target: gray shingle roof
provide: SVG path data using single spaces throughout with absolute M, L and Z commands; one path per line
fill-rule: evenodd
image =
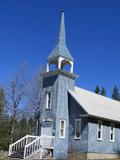
M 88 115 L 94 116 L 107 119 L 111 120 L 118 121 L 120 122 L 120 102 L 113 100 L 110 98 L 105 97 L 100 95 L 98 95 L 92 92 L 88 91 L 87 90 L 76 87 L 75 86 L 75 91 L 73 91 L 69 90 L 69 92 L 73 98 L 77 101 L 77 103 L 81 105 L 83 109 L 87 112 Z

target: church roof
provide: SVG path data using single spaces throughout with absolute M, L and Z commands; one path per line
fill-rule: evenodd
M 66 39 L 65 26 L 64 15 L 64 11 L 62 11 L 61 18 L 60 30 L 57 43 L 55 47 L 52 51 L 48 58 L 48 61 L 51 60 L 57 59 L 59 57 L 63 57 L 69 60 L 73 61 L 73 58 L 68 49 L 66 45 Z
M 77 87 L 76 86 L 74 91 L 70 90 L 69 91 L 70 94 L 77 102 L 86 112 L 88 115 L 102 118 L 114 121 L 120 121 L 120 102 L 116 101 L 111 99 L 97 94 Z

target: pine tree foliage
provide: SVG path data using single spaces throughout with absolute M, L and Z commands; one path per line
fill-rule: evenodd
M 93 91 L 97 94 L 101 93 L 100 92 L 100 89 L 98 85 L 97 84 L 95 91 Z
M 3 87 L 0 87 L 0 150 L 7 150 L 9 145 L 9 142 L 10 138 L 9 140 L 10 135 L 9 137 L 10 133 L 10 126 L 11 128 L 10 124 L 9 117 L 7 113 L 5 111 L 6 103 L 6 99 L 4 89 Z
M 2 87 L 0 87 L 0 117 L 1 117 L 4 111 L 5 106 L 6 102 L 5 93 L 4 92 L 4 88 Z
M 104 87 L 103 87 L 101 91 L 100 90 L 100 95 L 105 96 L 106 96 L 106 91 Z
M 112 95 L 112 99 L 119 101 L 120 101 L 120 96 L 118 87 L 115 85 L 113 91 Z
M 36 123 L 33 117 L 30 117 L 29 121 L 28 119 L 28 133 L 31 135 L 35 135 L 36 129 Z
M 5 118 L 7 119 L 2 119 L 4 120 L 0 121 L 0 150 L 8 150 L 10 138 L 10 131 L 11 127 L 10 123 L 9 118 Z
M 28 134 L 28 128 L 27 119 L 25 115 L 23 114 L 21 119 L 19 123 L 19 134 L 20 138 L 23 137 Z

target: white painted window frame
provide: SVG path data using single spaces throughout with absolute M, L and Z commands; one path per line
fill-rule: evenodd
M 46 92 L 46 109 L 51 109 L 51 105 L 52 97 L 52 93 L 53 92 L 50 91 Z M 49 99 L 48 94 L 50 93 L 51 94 L 50 101 L 50 107 L 48 107 L 48 97 Z
M 102 141 L 103 137 L 103 122 L 100 120 L 98 120 L 97 129 L 97 139 L 98 141 Z M 100 138 L 98 137 L 99 133 L 100 130 L 100 136 L 101 134 Z M 101 129 L 99 129 L 99 125 L 101 125 Z
M 81 118 L 77 119 L 75 119 L 75 139 L 79 139 L 77 140 L 81 139 Z M 76 135 L 76 125 L 79 120 L 80 124 L 80 136 L 78 138 Z
M 111 123 L 110 126 L 110 142 L 115 142 L 115 127 L 114 123 Z M 111 132 L 113 135 L 113 139 L 111 139 Z M 112 128 L 113 126 L 113 131 L 111 130 Z
M 66 131 L 66 120 L 64 119 L 60 119 L 59 132 L 59 138 L 61 139 L 65 139 Z M 61 124 L 63 123 L 61 123 L 63 120 L 64 124 L 64 128 L 62 128 Z M 63 136 L 61 136 L 61 130 L 63 130 Z

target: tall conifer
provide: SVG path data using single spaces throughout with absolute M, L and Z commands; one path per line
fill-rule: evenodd
M 98 85 L 97 84 L 95 91 L 93 91 L 97 94 L 101 93 L 100 92 L 100 89 Z
M 113 91 L 112 95 L 112 99 L 119 101 L 120 101 L 120 96 L 118 87 L 115 85 Z
M 104 87 L 103 87 L 100 93 L 100 95 L 105 96 L 106 96 L 106 91 Z

